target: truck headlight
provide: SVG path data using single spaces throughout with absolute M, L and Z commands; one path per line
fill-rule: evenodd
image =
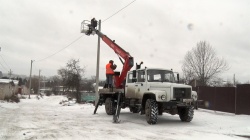
M 196 102 L 197 98 L 197 95 L 192 95 L 192 97 Z
M 195 102 L 198 98 L 197 92 L 196 91 L 192 91 L 192 100 L 193 98 Z
M 161 97 L 161 100 L 165 100 L 166 98 L 165 94 L 164 96 L 163 94 Z

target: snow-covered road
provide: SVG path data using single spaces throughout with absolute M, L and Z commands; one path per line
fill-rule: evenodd
M 168 114 L 164 114 L 159 117 L 157 125 L 148 125 L 144 115 L 130 113 L 128 109 L 122 110 L 120 117 L 121 122 L 117 124 L 112 123 L 112 116 L 106 115 L 103 105 L 99 108 L 96 115 L 93 115 L 94 107 L 92 104 L 83 104 L 71 106 L 63 106 L 58 103 L 66 97 L 61 96 L 51 96 L 38 100 L 34 97 L 31 99 L 22 99 L 20 103 L 14 103 L 0 102 L 0 140 L 21 140 L 25 139 L 29 140 L 38 139 L 75 140 L 85 139 L 102 140 L 110 139 L 115 140 L 154 140 L 158 139 L 175 140 L 208 140 L 213 139 L 224 140 L 243 140 L 250 139 L 250 116 L 246 115 L 236 115 L 228 113 L 210 111 L 202 109 L 196 110 L 193 121 L 189 123 L 181 122 L 178 115 L 173 116 Z

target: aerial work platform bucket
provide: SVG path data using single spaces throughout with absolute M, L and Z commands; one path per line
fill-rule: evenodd
M 89 27 L 90 23 L 91 25 L 90 21 L 86 20 L 84 20 L 83 22 L 82 20 L 81 27 L 81 31 L 80 29 L 81 33 L 86 33 L 84 34 L 88 33 L 90 28 Z
M 91 21 L 85 20 L 81 23 L 81 33 L 85 33 L 87 35 L 91 35 L 89 34 L 95 35 L 96 34 L 95 29 L 97 25 L 97 21 L 94 19 L 95 20 L 92 19 Z

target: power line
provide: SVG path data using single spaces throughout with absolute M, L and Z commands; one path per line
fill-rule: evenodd
M 113 14 L 107 18 L 102 21 L 102 23 L 103 23 L 115 15 L 118 14 L 118 13 L 126 8 L 134 2 L 137 0 L 134 0 L 128 4 L 124 7 Z
M 82 35 L 76 39 L 70 43 L 70 44 L 56 52 L 42 59 L 35 61 L 36 62 L 42 61 L 57 54 L 58 53 L 67 48 L 80 39 L 83 35 Z
M 7 71 L 8 71 L 2 64 L 1 62 L 0 65 Z
M 67 48 L 77 41 L 83 36 L 85 35 L 82 35 L 75 40 L 65 47 L 54 53 L 42 59 L 36 61 L 34 62 L 39 62 L 49 58 L 55 55 L 63 50 Z M 103 23 L 112 17 L 120 12 L 126 8 L 134 2 L 137 0 L 134 0 L 128 4 L 113 14 L 107 18 L 102 21 L 102 23 Z
M 6 66 L 10 69 L 11 69 L 9 65 L 7 64 L 5 60 L 2 56 L 1 54 L 0 56 L 4 62 Z

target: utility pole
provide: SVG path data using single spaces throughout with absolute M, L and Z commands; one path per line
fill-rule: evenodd
M 237 114 L 237 89 L 235 77 L 235 73 L 233 79 L 235 91 L 235 114 Z
M 233 78 L 234 86 L 236 86 L 235 73 Z
M 29 88 L 30 93 L 29 91 L 29 98 L 30 100 L 31 87 L 31 81 L 32 69 L 32 64 L 34 60 L 31 60 L 30 75 L 30 79 Z
M 99 84 L 99 67 L 100 63 L 99 65 L 100 61 L 100 38 L 98 35 L 98 39 L 97 52 L 97 59 L 96 74 L 96 78 L 95 93 L 95 106 L 97 106 L 99 98 L 98 94 Z M 101 31 L 101 20 L 99 20 L 99 23 L 98 30 Z
M 11 79 L 12 73 L 12 72 L 10 68 L 9 75 L 9 79 Z
M 40 93 L 40 76 L 41 70 L 39 68 L 39 79 L 38 92 L 38 96 Z
M 46 80 L 45 82 L 45 76 L 43 77 L 44 87 L 44 95 L 46 90 L 45 89 L 45 84 Z

